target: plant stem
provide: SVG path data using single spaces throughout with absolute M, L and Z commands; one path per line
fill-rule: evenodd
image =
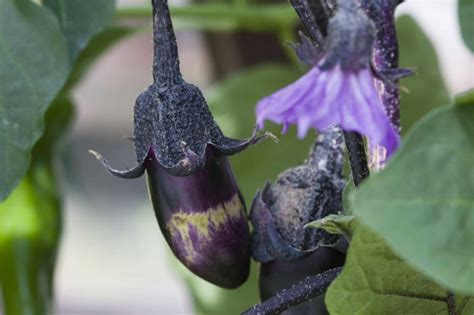
M 372 20 L 376 27 L 377 31 L 376 40 L 374 44 L 373 61 L 375 66 L 378 71 L 389 70 L 393 70 L 398 68 L 399 56 L 399 50 L 395 24 L 395 11 L 397 7 L 402 1 L 394 0 L 380 0 L 376 1 L 368 0 L 362 0 L 361 6 Z M 400 113 L 399 90 L 396 85 L 390 86 L 377 79 L 377 87 L 380 92 L 381 98 L 388 116 L 393 126 L 398 133 L 400 132 Z
M 358 186 L 363 180 L 369 176 L 369 170 L 365 148 L 362 136 L 356 132 L 349 132 L 345 131 L 344 136 L 349 156 L 350 163 L 352 171 L 353 178 L 355 186 Z
M 456 306 L 455 297 L 453 293 L 448 291 L 447 295 L 447 299 L 448 313 L 450 315 L 457 315 Z
M 240 314 L 242 315 L 266 315 L 279 314 L 284 311 L 324 293 L 333 280 L 339 275 L 342 270 L 342 267 L 338 267 L 311 277 L 309 277 L 290 288 L 279 292 L 276 295 L 261 303 L 257 304 L 251 308 Z

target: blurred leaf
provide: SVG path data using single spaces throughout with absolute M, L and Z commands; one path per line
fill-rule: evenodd
M 357 226 L 357 222 L 354 216 L 349 215 L 337 214 L 332 214 L 323 218 L 309 223 L 305 225 L 305 228 L 320 228 L 332 234 L 341 234 L 350 237 Z
M 474 104 L 474 88 L 459 94 L 455 96 L 455 104 L 458 105 L 467 105 Z
M 298 19 L 292 8 L 289 4 L 243 5 L 239 5 L 220 3 L 201 3 L 183 6 L 171 6 L 170 11 L 177 28 L 186 28 L 213 31 L 232 31 L 243 30 L 255 32 L 273 32 L 292 29 L 297 25 Z M 151 7 L 121 8 L 117 12 L 117 17 L 144 17 L 151 18 Z
M 459 22 L 462 36 L 466 44 L 473 53 L 474 51 L 474 1 L 470 0 L 458 0 L 458 10 Z
M 343 271 L 337 279 L 331 284 L 326 295 L 326 303 L 331 314 L 419 314 L 448 314 L 447 302 L 443 301 L 447 295 L 447 291 L 439 287 L 434 283 L 416 271 L 395 255 L 381 238 L 363 226 L 359 226 L 353 236 Z M 464 297 L 457 296 L 458 315 L 468 315 L 472 309 L 471 302 Z M 464 306 L 460 305 L 464 302 Z
M 74 115 L 74 107 L 70 98 L 62 92 L 53 102 L 46 113 L 45 118 L 45 130 L 42 136 L 35 146 L 32 152 L 32 163 L 51 163 L 54 159 L 58 144 L 65 135 L 67 130 L 72 122 Z
M 382 172 L 366 180 L 352 197 L 354 213 L 360 217 L 364 223 L 382 235 L 393 249 L 416 268 L 444 286 L 458 293 L 474 294 L 474 123 L 474 102 L 470 105 L 444 107 L 428 115 L 414 126 L 396 155 Z
M 58 18 L 62 29 L 66 37 L 69 50 L 70 60 L 74 61 L 82 49 L 86 47 L 88 42 L 94 35 L 103 30 L 106 25 L 112 20 L 114 14 L 115 4 L 115 0 L 97 0 L 93 1 L 75 0 L 43 0 L 42 3 L 53 11 Z
M 26 173 L 30 157 L 30 150 L 41 135 L 43 128 L 43 116 L 48 106 L 63 85 L 70 69 L 66 42 L 55 17 L 48 10 L 37 5 L 28 0 L 1 0 L 0 5 L 0 82 L 0 147 L 0 200 L 3 200 Z
M 3 293 L 4 309 L 7 315 L 40 314 L 48 314 L 52 311 L 51 304 L 53 281 L 53 274 L 59 240 L 61 222 L 59 201 L 56 191 L 53 175 L 49 166 L 41 164 L 35 164 L 29 171 L 27 175 L 4 202 L 0 203 L 0 285 Z
M 249 137 L 255 125 L 255 106 L 258 100 L 270 94 L 297 79 L 302 74 L 290 66 L 274 64 L 267 64 L 254 67 L 236 74 L 221 82 L 208 91 L 207 96 L 210 107 L 217 121 L 227 136 L 238 138 Z M 265 129 L 274 133 L 280 139 L 279 143 L 267 141 L 249 148 L 243 152 L 236 155 L 231 158 L 232 163 L 239 185 L 248 205 L 252 199 L 257 189 L 261 189 L 266 180 L 272 180 L 281 172 L 287 168 L 301 164 L 307 156 L 310 146 L 315 138 L 309 135 L 304 141 L 296 140 L 296 130 L 292 127 L 287 134 L 281 135 L 281 126 L 268 123 Z
M 415 67 L 415 75 L 401 80 L 401 85 L 407 88 L 409 93 L 401 91 L 401 113 L 402 133 L 406 133 L 414 123 L 434 108 L 446 105 L 450 103 L 450 95 L 442 76 L 439 66 L 436 53 L 432 44 L 419 26 L 411 17 L 405 15 L 397 18 L 397 30 L 399 39 L 400 53 L 400 65 L 403 67 Z
M 53 283 L 54 269 L 61 230 L 60 193 L 55 181 L 53 169 L 54 153 L 62 137 L 69 126 L 73 116 L 73 106 L 71 100 L 64 95 L 56 98 L 45 115 L 45 132 L 34 148 L 32 161 L 28 173 L 6 200 L 0 203 L 0 286 L 3 292 L 6 315 L 41 314 L 50 314 L 53 291 Z
M 77 59 L 64 89 L 71 89 L 83 76 L 89 67 L 107 50 L 128 36 L 134 33 L 136 29 L 128 27 L 115 26 L 107 28 L 92 38 L 87 46 L 79 55 Z

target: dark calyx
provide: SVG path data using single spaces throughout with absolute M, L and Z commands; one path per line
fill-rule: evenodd
M 336 1 L 324 0 L 317 1 L 295 0 L 290 1 L 297 12 L 311 39 L 300 34 L 301 42 L 293 46 L 298 57 L 306 64 L 312 66 L 319 65 L 322 70 L 333 68 L 336 64 L 340 64 L 343 69 L 358 70 L 362 68 L 368 68 L 371 63 L 371 54 L 376 32 L 372 22 L 363 11 L 359 8 L 359 4 L 354 0 L 340 0 Z M 324 64 L 319 64 L 322 59 Z
M 310 157 L 305 165 L 290 169 L 280 175 L 274 184 L 267 183 L 263 191 L 258 193 L 254 200 L 250 216 L 254 229 L 251 242 L 253 258 L 260 262 L 267 262 L 276 259 L 294 260 L 306 256 L 320 246 L 331 246 L 336 244 L 341 240 L 338 236 L 330 234 L 320 229 L 305 229 L 305 225 L 310 222 L 324 217 L 330 214 L 342 212 L 342 193 L 344 186 L 342 171 L 343 159 L 343 137 L 339 128 L 334 128 L 327 132 L 320 134 L 311 150 Z
M 323 69 L 329 69 L 340 63 L 342 70 L 357 70 L 370 67 L 371 62 L 372 52 L 376 31 L 373 23 L 363 11 L 359 7 L 358 3 L 354 0 L 338 0 L 338 7 L 335 15 L 329 19 L 328 26 L 328 34 L 324 49 L 325 61 L 320 67 Z
M 248 140 L 237 140 L 226 138 L 217 125 L 200 90 L 195 86 L 184 81 L 180 72 L 177 46 L 168 7 L 166 0 L 153 0 L 154 38 L 155 51 L 153 69 L 154 84 L 138 97 L 135 108 L 135 123 L 134 136 L 137 158 L 139 162 L 143 161 L 152 147 L 160 164 L 171 174 L 179 176 L 185 176 L 204 166 L 206 148 L 208 144 L 213 145 L 222 154 L 234 154 L 257 142 L 262 138 L 254 135 Z
M 243 140 L 238 140 L 225 137 L 213 118 L 206 102 L 199 88 L 184 81 L 180 71 L 176 40 L 168 7 L 167 0 L 152 0 L 153 7 L 154 35 L 154 51 L 153 74 L 154 83 L 137 98 L 134 110 L 134 141 L 138 164 L 134 169 L 123 171 L 112 169 L 105 159 L 94 152 L 111 174 L 125 178 L 134 178 L 142 175 L 146 167 L 143 162 L 152 153 L 167 172 L 176 176 L 186 176 L 204 167 L 206 158 L 205 154 L 207 145 L 212 145 L 221 154 L 229 155 L 237 153 L 269 136 L 265 134 L 258 137 L 255 129 L 251 137 Z

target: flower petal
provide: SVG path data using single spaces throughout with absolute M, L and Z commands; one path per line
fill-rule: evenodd
M 333 124 L 339 125 L 345 130 L 356 131 L 369 138 L 371 145 L 383 146 L 387 151 L 387 156 L 394 152 L 398 145 L 399 141 L 398 135 L 392 126 L 385 112 L 374 83 L 374 77 L 369 67 L 355 71 L 342 69 L 339 64 L 322 72 L 318 67 L 314 67 L 311 71 L 292 84 L 261 100 L 257 107 L 257 119 L 261 125 L 264 120 L 268 119 L 276 123 L 282 123 L 284 127 L 288 124 L 296 124 L 298 128 L 298 138 L 304 138 L 311 127 L 322 131 L 326 130 Z

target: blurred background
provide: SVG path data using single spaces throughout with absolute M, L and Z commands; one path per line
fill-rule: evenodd
M 151 82 L 152 44 L 150 19 L 133 18 L 116 21 L 139 29 L 110 48 L 93 66 L 75 90 L 73 95 L 77 110 L 76 121 L 71 131 L 67 157 L 68 171 L 63 182 L 65 201 L 64 229 L 56 275 L 56 313 L 61 315 L 126 314 L 236 314 L 228 300 L 237 303 L 236 309 L 243 310 L 242 305 L 249 307 L 258 299 L 254 271 L 248 284 L 230 295 L 228 291 L 218 289 L 195 278 L 179 267 L 169 250 L 158 228 L 148 197 L 144 178 L 133 180 L 121 180 L 109 175 L 87 151 L 93 149 L 103 153 L 115 167 L 132 166 L 135 160 L 132 142 L 127 138 L 131 136 L 133 125 L 132 116 L 135 99 Z M 282 37 L 274 34 L 242 32 L 199 32 L 176 24 L 182 71 L 186 80 L 195 84 L 203 90 L 218 121 L 227 135 L 237 137 L 249 135 L 254 123 L 253 111 L 257 100 L 298 77 L 302 67 L 295 65 L 292 53 L 281 44 Z M 404 130 L 408 130 L 411 123 L 431 108 L 447 104 L 450 96 L 474 86 L 474 58 L 462 42 L 457 21 L 456 0 L 411 0 L 401 5 L 397 15 L 408 14 L 415 19 L 421 29 L 410 19 L 404 17 L 400 22 L 401 52 L 401 66 L 417 68 L 417 77 L 402 81 L 410 92 L 402 95 L 403 105 L 402 115 L 406 122 Z M 312 139 L 296 141 L 293 129 L 289 134 L 282 136 L 280 145 L 265 143 L 231 159 L 248 205 L 257 188 L 288 166 L 301 162 Z M 149 5 L 149 1 L 118 0 L 118 10 Z M 279 127 L 270 126 L 278 134 Z

